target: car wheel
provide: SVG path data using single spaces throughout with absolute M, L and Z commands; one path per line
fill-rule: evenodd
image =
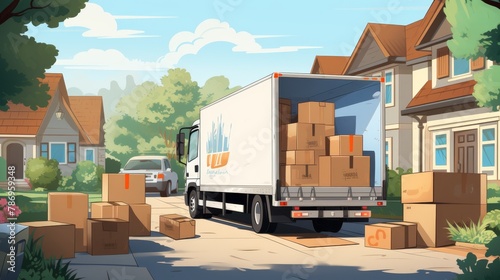
M 189 201 L 188 199 L 189 207 L 189 213 L 192 219 L 193 218 L 201 218 L 202 216 L 202 210 L 200 206 L 199 206 L 197 193 L 196 190 L 191 190 L 191 191 L 189 194 Z
M 178 192 L 179 184 L 178 186 L 178 181 L 177 181 L 175 190 L 172 191 L 173 194 L 177 194 Z
M 169 180 L 167 183 L 164 191 L 160 191 L 160 196 L 162 197 L 166 197 L 170 196 L 171 192 L 171 183 Z

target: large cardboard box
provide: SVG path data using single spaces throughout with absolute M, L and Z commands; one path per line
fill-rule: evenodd
M 86 226 L 89 215 L 89 208 L 88 195 L 83 193 L 63 192 L 48 192 L 48 220 L 62 223 L 73 224 L 75 225 L 75 252 L 87 252 L 87 247 Z
M 288 125 L 280 125 L 279 128 L 279 147 L 280 151 L 284 151 L 288 150 L 287 143 L 288 145 L 288 137 L 287 133 L 288 129 Z
M 191 238 L 195 237 L 195 228 L 196 224 L 194 220 L 187 217 L 176 214 L 167 214 L 159 216 L 160 231 L 159 232 L 176 240 L 182 239 Z
M 45 258 L 53 258 L 57 259 L 62 258 L 75 258 L 75 225 L 71 224 L 52 221 L 36 221 L 34 222 L 25 222 L 19 224 L 29 227 L 29 234 L 35 239 L 41 238 L 40 241 Z
M 151 205 L 147 204 L 130 204 L 129 235 L 132 236 L 151 236 L 151 222 L 152 210 Z
M 326 137 L 335 135 L 335 126 L 333 125 L 325 125 L 325 135 Z
M 91 204 L 91 218 L 97 218 L 95 219 L 104 218 L 113 218 L 122 220 L 129 221 L 130 213 L 129 215 L 130 210 L 130 206 L 123 202 L 96 202 Z
M 318 182 L 319 186 L 358 187 L 370 187 L 370 156 L 319 156 L 319 180 Z
M 412 222 L 407 222 L 401 221 L 403 222 L 390 222 L 390 224 L 394 224 L 403 226 L 405 229 L 405 248 L 414 248 L 416 247 L 417 233 L 417 224 Z
M 299 150 L 297 151 L 286 151 L 286 159 L 285 164 L 288 165 L 310 165 L 315 163 L 315 151 L 313 150 Z
M 334 121 L 335 113 L 334 115 L 335 107 L 334 103 L 324 102 L 304 102 L 298 104 L 298 122 L 301 123 L 322 124 L 329 125 L 334 125 Z
M 287 124 L 287 139 L 286 150 L 325 150 L 325 126 L 320 124 L 298 123 Z
M 463 173 L 433 172 L 421 172 L 423 173 L 404 174 L 401 179 L 401 197 L 402 203 L 442 203 L 465 204 L 486 204 L 487 194 L 487 174 Z
M 403 220 L 407 222 L 413 222 L 417 224 L 417 247 L 438 247 L 452 245 L 456 243 L 449 238 L 449 234 L 447 220 L 452 224 L 465 225 L 469 226 L 471 222 L 477 223 L 484 215 L 486 211 L 486 205 L 462 204 L 403 204 Z
M 291 101 L 290 99 L 280 98 L 279 101 L 279 121 L 280 125 L 282 125 L 289 124 L 291 121 Z
M 118 219 L 88 219 L 87 224 L 88 232 L 87 236 L 88 240 L 88 253 L 92 255 L 104 255 L 129 254 L 129 222 Z
M 363 139 L 362 135 L 335 135 L 327 137 L 326 146 L 327 155 L 334 156 L 363 156 Z
M 102 201 L 120 201 L 124 202 L 128 204 L 138 204 L 145 203 L 145 174 L 102 174 Z
M 400 225 L 383 223 L 378 223 L 376 224 L 369 224 L 365 225 L 365 247 L 372 247 L 386 249 L 401 249 L 405 248 L 405 242 L 406 238 L 404 226 Z
M 286 165 L 285 168 L 285 186 L 318 186 L 318 165 Z

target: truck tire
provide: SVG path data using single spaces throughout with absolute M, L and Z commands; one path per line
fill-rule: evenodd
M 198 202 L 198 196 L 196 190 L 191 190 L 190 194 L 189 192 L 189 197 L 188 201 L 189 205 L 189 213 L 192 219 L 193 218 L 201 218 L 202 216 L 202 210 Z
M 271 222 L 270 224 L 267 211 L 267 207 L 261 195 L 255 195 L 252 202 L 251 214 L 252 226 L 253 230 L 258 233 L 264 233 L 268 232 Z
M 160 196 L 163 197 L 169 197 L 171 193 L 171 185 L 172 187 L 171 181 L 168 181 L 167 183 L 164 191 L 160 191 Z
M 343 220 L 339 219 L 313 219 L 312 221 L 314 229 L 317 232 L 326 231 L 333 232 L 337 232 L 341 229 L 343 224 Z

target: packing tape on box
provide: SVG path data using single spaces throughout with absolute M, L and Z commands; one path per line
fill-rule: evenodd
M 73 202 L 72 195 L 67 195 L 67 204 L 66 208 L 71 209 L 73 204 Z
M 349 135 L 349 151 L 352 152 L 353 152 L 354 146 L 353 148 L 354 144 L 354 135 Z
M 354 158 L 353 156 L 349 156 L 349 169 L 353 169 L 354 165 L 353 167 L 354 163 Z
M 125 189 L 128 190 L 129 188 L 130 180 L 130 176 L 129 174 L 125 174 Z
M 316 124 L 312 124 L 312 136 L 316 136 L 315 130 L 316 132 Z

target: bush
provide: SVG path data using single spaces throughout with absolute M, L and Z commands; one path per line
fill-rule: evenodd
M 75 189 L 75 182 L 72 176 L 63 176 L 60 181 L 59 183 L 59 187 L 56 189 L 59 191 L 74 191 Z
M 75 169 L 72 174 L 73 180 L 75 181 L 74 185 L 76 191 L 92 192 L 97 191 L 101 189 L 102 175 L 104 172 L 104 168 L 101 166 L 96 166 L 93 162 L 89 161 L 82 161 L 77 164 Z
M 400 199 L 401 197 L 401 176 L 405 174 L 411 174 L 413 169 L 409 168 L 406 172 L 403 168 L 399 167 L 395 170 L 387 169 L 387 183 L 387 195 L 388 199 Z
M 483 221 L 486 225 L 486 229 L 493 231 L 498 236 L 500 236 L 500 210 L 496 209 L 487 213 L 483 219 Z
M 494 183 L 489 183 L 488 186 L 487 191 L 487 195 L 488 203 L 500 203 L 500 187 L 498 184 Z
M 121 169 L 121 165 L 120 161 L 110 158 L 106 158 L 105 161 L 105 172 L 108 173 L 119 173 L 120 169 Z
M 49 160 L 43 157 L 37 158 L 32 158 L 28 160 L 26 168 L 26 177 L 28 177 L 31 183 L 34 188 L 44 188 L 48 190 L 56 190 L 58 186 L 59 182 L 61 178 L 61 172 L 59 168 L 59 163 L 54 159 Z
M 458 226 L 455 222 L 455 226 L 451 225 L 448 221 L 448 227 L 449 235 L 451 239 L 457 242 L 463 242 L 475 244 L 486 244 L 490 242 L 496 235 L 493 231 L 487 229 L 488 224 L 483 221 L 478 222 L 477 224 L 471 223 L 471 226 Z

